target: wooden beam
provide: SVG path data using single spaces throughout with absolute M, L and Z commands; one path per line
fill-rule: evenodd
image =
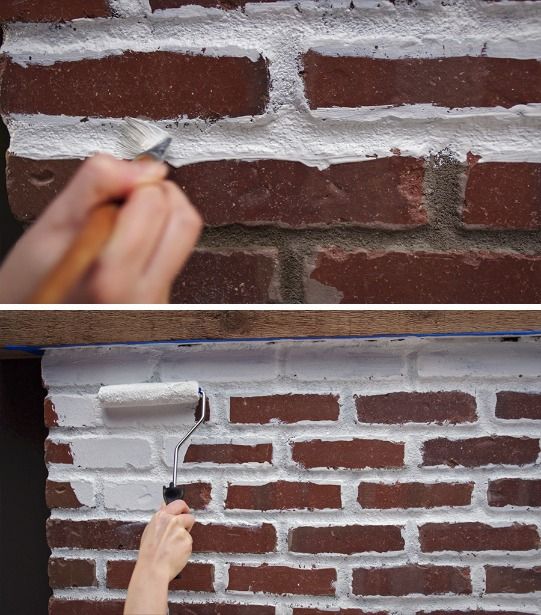
M 310 310 L 242 311 L 224 310 L 210 311 L 28 311 L 0 311 L 0 347 L 13 346 L 52 346 L 66 344 L 80 345 L 102 343 L 165 341 L 196 339 L 281 338 L 343 336 L 362 336 L 449 333 L 488 333 L 541 331 L 541 311 L 367 311 Z

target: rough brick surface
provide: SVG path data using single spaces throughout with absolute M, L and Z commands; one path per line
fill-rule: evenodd
M 184 430 L 156 420 L 143 430 L 132 424 L 112 427 L 106 423 L 96 395 L 102 383 L 198 380 L 209 394 L 212 416 L 181 451 L 178 472 L 196 521 L 192 531 L 194 556 L 180 578 L 172 582 L 170 613 L 176 615 L 294 615 L 418 615 L 432 612 L 461 615 L 509 614 L 538 615 L 541 487 L 539 472 L 541 425 L 533 419 L 503 419 L 506 403 L 511 417 L 529 416 L 540 393 L 539 336 L 370 339 L 246 341 L 245 320 L 228 317 L 227 322 L 237 339 L 232 342 L 47 350 L 41 365 L 56 415 L 46 440 L 71 445 L 72 463 L 48 462 L 47 501 L 52 510 L 47 526 L 52 559 L 95 561 L 97 586 L 86 563 L 81 574 L 58 568 L 51 604 L 52 615 L 122 615 L 122 601 L 145 524 L 162 502 L 161 486 L 170 481 L 174 446 Z
M 266 108 L 268 96 L 268 72 L 266 62 L 261 58 L 255 62 L 245 57 L 216 57 L 168 52 L 142 53 L 127 51 L 120 55 L 66 62 L 59 61 L 49 66 L 31 65 L 24 67 L 4 58 L 0 104 L 4 113 L 39 113 L 53 115 L 123 117 L 128 116 L 152 119 L 173 119 L 181 116 L 211 118 L 262 114 Z M 138 79 L 142 72 L 153 75 L 153 79 Z M 48 96 L 36 94 L 46 91 Z
M 423 465 L 440 465 L 474 467 L 495 464 L 520 465 L 534 463 L 537 459 L 540 450 L 539 445 L 539 440 L 525 437 L 497 436 L 484 437 L 459 440 L 450 440 L 443 438 L 439 438 L 425 442 L 423 450 Z
M 108 0 L 54 0 L 20 0 L 3 0 L 0 9 L 0 22 L 14 21 L 29 22 L 54 22 L 67 21 L 82 18 L 108 17 L 112 15 Z
M 494 527 L 483 523 L 468 522 L 464 523 L 429 523 L 419 527 L 419 536 L 422 552 L 447 551 L 484 551 L 488 550 L 521 551 L 539 548 L 540 540 L 536 526 L 516 523 L 510 526 Z
M 49 603 L 49 615 L 81 615 L 82 612 L 86 615 L 122 615 L 124 608 L 124 600 L 106 600 L 102 601 L 88 600 L 68 600 L 60 598 L 52 597 Z
M 229 484 L 227 492 L 226 505 L 227 509 L 259 510 L 263 511 L 271 510 L 306 509 L 310 510 L 342 508 L 340 485 L 319 484 L 306 482 L 298 482 L 278 481 L 261 485 L 235 485 Z
M 78 521 L 58 519 L 47 519 L 47 538 L 50 547 L 65 547 L 85 549 L 103 549 L 134 550 L 138 549 L 141 536 L 146 523 L 111 520 L 98 520 Z
M 192 528 L 193 546 L 194 552 L 253 553 L 266 553 L 274 551 L 276 547 L 276 531 L 273 525 L 266 523 L 259 525 L 238 526 L 228 525 L 198 523 Z
M 334 395 L 290 395 L 255 396 L 251 397 L 233 397 L 230 401 L 230 420 L 234 423 L 247 423 L 262 424 L 275 422 L 286 423 L 295 423 L 301 421 L 312 421 L 337 420 L 339 415 L 338 397 Z
M 530 568 L 519 568 L 503 566 L 485 566 L 486 582 L 486 591 L 489 593 L 516 593 L 520 594 L 541 591 L 541 566 Z
M 405 547 L 400 527 L 379 525 L 375 526 L 364 525 L 333 526 L 326 527 L 297 527 L 289 531 L 289 551 L 303 553 L 337 553 L 350 554 L 368 552 L 376 552 L 381 553 L 391 551 L 401 551 Z
M 48 572 L 49 576 L 49 583 L 51 588 L 62 588 L 97 586 L 96 573 L 96 565 L 94 560 L 65 558 L 54 557 L 49 560 Z
M 462 212 L 462 219 L 465 225 L 470 228 L 539 230 L 541 226 L 541 164 L 529 163 L 496 163 L 475 164 L 469 169 L 465 198 L 465 206 Z
M 63 482 L 47 480 L 45 493 L 46 497 L 46 501 L 48 508 L 79 508 L 84 505 L 79 500 L 70 482 L 62 481 Z
M 415 483 L 402 483 L 386 484 L 361 482 L 358 489 L 358 501 L 363 508 L 377 509 L 408 508 L 429 508 L 453 506 L 470 506 L 474 483 L 446 483 L 442 482 L 433 484 Z
M 336 573 L 335 569 L 315 568 L 297 568 L 282 566 L 260 565 L 262 566 L 230 565 L 228 590 L 260 592 L 276 594 L 290 594 L 330 596 L 335 594 L 334 582 L 336 581 Z
M 522 506 L 541 507 L 541 479 L 534 479 L 530 480 L 522 479 L 500 479 L 489 482 L 488 491 L 488 502 L 490 506 L 499 507 L 511 505 L 514 506 Z
M 536 303 L 541 301 L 541 290 L 536 281 L 541 275 L 541 257 L 510 253 L 468 252 L 433 253 L 424 251 L 414 252 L 371 252 L 364 250 L 347 251 L 339 248 L 318 249 L 308 271 L 308 276 L 305 281 L 306 301 L 310 303 L 332 302 L 349 303 Z
M 46 463 L 73 464 L 73 458 L 71 449 L 69 443 L 64 443 L 54 442 L 48 439 L 45 443 L 45 453 L 44 457 Z
M 412 565 L 383 568 L 361 569 L 353 569 L 353 593 L 359 595 L 401 596 L 411 594 L 444 594 L 448 593 L 461 594 L 471 594 L 471 585 L 469 569 L 446 566 Z
M 324 170 L 291 161 L 264 160 L 252 162 L 234 161 L 205 162 L 182 167 L 173 173 L 173 177 L 201 211 L 207 224 L 220 225 L 237 223 L 252 225 L 268 224 L 283 227 L 305 228 L 331 225 L 353 225 L 374 228 L 398 229 L 416 227 L 427 223 L 427 215 L 423 202 L 424 161 L 413 158 L 391 156 L 377 160 L 332 165 Z
M 168 588 L 173 591 L 182 590 L 212 592 L 214 591 L 214 567 L 212 564 L 200 563 L 189 563 L 182 572 L 181 578 L 172 580 Z M 135 564 L 135 560 L 111 560 L 107 562 L 106 575 L 106 584 L 108 588 L 115 589 L 127 589 Z
M 452 107 L 505 107 L 541 101 L 541 63 L 536 60 L 484 57 L 412 58 L 388 59 L 323 55 L 310 50 L 304 57 L 304 77 L 307 97 L 311 108 L 326 107 L 350 107 L 430 103 L 437 106 Z M 501 74 L 506 74 L 506 79 L 502 81 Z M 484 87 L 478 87 L 481 81 Z
M 495 413 L 497 418 L 506 419 L 536 419 L 541 420 L 541 393 L 525 393 L 509 391 L 499 391 L 497 395 L 496 409 Z
M 191 444 L 186 454 L 185 463 L 205 463 L 228 464 L 259 463 L 272 463 L 272 444 L 240 445 L 242 444 Z
M 388 424 L 413 422 L 418 423 L 442 423 L 446 422 L 455 423 L 472 422 L 476 420 L 476 405 L 475 398 L 468 394 L 458 391 L 442 392 L 400 392 L 381 395 L 357 396 L 356 401 L 357 415 L 360 422 L 367 423 L 384 423 Z
M 278 287 L 279 264 L 277 250 L 264 248 L 258 249 L 235 250 L 229 249 L 201 249 L 195 251 L 175 283 L 171 297 L 171 303 L 249 303 L 254 304 L 279 302 L 280 298 Z
M 308 468 L 371 468 L 395 468 L 402 467 L 404 458 L 404 447 L 402 443 L 363 439 L 335 441 L 313 440 L 292 443 L 292 459 L 303 467 Z

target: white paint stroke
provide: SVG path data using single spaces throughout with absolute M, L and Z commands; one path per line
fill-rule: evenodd
M 164 121 L 155 123 L 169 132 L 173 139 L 168 161 L 176 167 L 196 162 L 227 159 L 253 160 L 264 159 L 293 160 L 323 169 L 332 164 L 390 156 L 393 148 L 398 148 L 403 156 L 425 157 L 445 151 L 464 162 L 469 151 L 481 156 L 484 161 L 510 161 L 541 162 L 541 137 L 539 108 L 531 108 L 523 115 L 516 111 L 480 112 L 475 117 L 447 114 L 443 117 L 426 118 L 423 111 L 408 119 L 392 116 L 364 121 L 321 119 L 286 107 L 261 119 L 223 120 L 211 124 L 198 120 L 175 123 Z M 34 159 L 63 158 L 85 158 L 99 152 L 105 152 L 119 156 L 122 120 L 91 119 L 81 123 L 82 118 L 15 115 L 7 119 L 11 137 L 10 153 Z

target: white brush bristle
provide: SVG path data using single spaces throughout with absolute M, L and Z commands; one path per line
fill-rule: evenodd
M 150 383 L 104 386 L 99 389 L 98 398 L 102 406 L 108 408 L 126 408 L 160 406 L 173 404 L 195 408 L 199 399 L 199 387 L 197 382 L 191 381 L 163 383 Z
M 132 159 L 137 157 L 143 153 L 153 149 L 169 138 L 168 132 L 154 125 L 144 121 L 132 118 L 126 118 L 122 131 L 122 139 L 119 148 L 119 152 L 124 159 Z

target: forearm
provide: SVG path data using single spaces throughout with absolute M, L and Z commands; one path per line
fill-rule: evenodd
M 127 597 L 124 610 L 124 615 L 166 615 L 168 608 L 168 578 L 154 567 L 148 567 L 138 563 L 135 568 L 129 584 Z

